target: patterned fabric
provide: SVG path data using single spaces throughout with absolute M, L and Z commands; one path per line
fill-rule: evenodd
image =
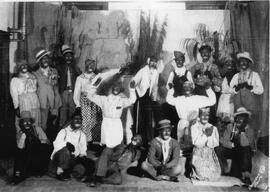
M 192 176 L 194 178 L 200 180 L 213 180 L 218 179 L 221 175 L 221 168 L 216 154 L 213 148 L 205 147 L 200 147 L 202 148 L 195 147 L 193 151 L 192 164 L 193 169 Z
M 87 138 L 87 141 L 100 141 L 101 132 L 102 112 L 100 107 L 90 100 L 83 94 L 82 93 L 80 102 L 82 114 L 82 131 L 86 134 Z

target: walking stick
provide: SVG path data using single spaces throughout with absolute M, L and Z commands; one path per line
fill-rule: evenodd
M 136 131 L 135 129 L 136 133 L 138 133 L 138 129 L 139 117 L 139 99 L 137 103 L 136 116 Z

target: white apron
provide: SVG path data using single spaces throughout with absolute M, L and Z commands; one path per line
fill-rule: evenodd
M 102 144 L 106 144 L 107 147 L 112 148 L 113 148 L 121 143 L 123 139 L 123 128 L 122 123 L 120 118 L 111 118 L 103 117 L 103 119 L 101 127 L 101 142 Z

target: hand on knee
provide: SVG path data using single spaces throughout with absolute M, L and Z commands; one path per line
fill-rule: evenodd
M 57 175 L 59 175 L 63 173 L 64 172 L 62 168 L 61 167 L 57 167 Z

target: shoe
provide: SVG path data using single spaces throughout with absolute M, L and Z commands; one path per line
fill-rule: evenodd
M 16 185 L 20 183 L 26 179 L 21 176 L 14 176 L 9 183 L 11 185 Z
M 171 176 L 169 180 L 173 182 L 179 182 L 178 178 L 173 176 Z
M 249 177 L 244 177 L 242 180 L 245 185 L 251 185 L 251 181 Z
M 61 181 L 65 181 L 70 180 L 70 175 L 65 173 L 62 173 L 58 175 L 57 174 L 56 178 Z
M 102 182 L 103 184 L 103 178 L 101 177 L 95 176 L 97 177 L 95 177 L 88 182 L 87 185 L 89 187 L 96 187 L 100 185 Z

